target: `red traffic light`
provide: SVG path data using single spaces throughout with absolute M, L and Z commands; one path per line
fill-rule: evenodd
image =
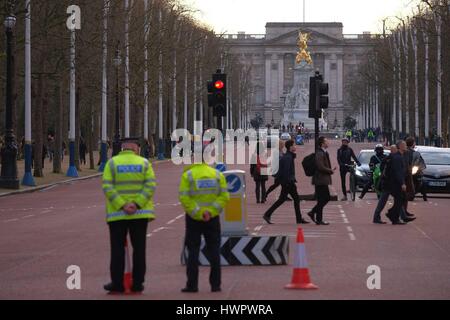
M 223 89 L 224 87 L 224 82 L 220 80 L 219 80 L 215 82 L 214 87 L 217 89 Z

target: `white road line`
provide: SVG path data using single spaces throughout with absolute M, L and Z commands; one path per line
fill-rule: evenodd
M 343 218 L 346 218 L 345 212 L 344 214 L 341 214 L 342 219 Z
M 344 210 L 340 210 L 341 215 L 342 214 L 345 214 L 345 211 Z
M 356 239 L 355 235 L 353 233 L 349 233 L 349 236 L 351 241 L 355 241 Z
M 151 237 L 152 235 L 152 233 L 148 233 L 150 234 L 147 234 L 147 238 Z
M 182 214 L 178 216 L 175 218 L 177 220 L 182 218 L 183 216 L 184 218 L 184 214 Z
M 345 224 L 349 224 L 349 220 L 346 218 L 345 217 L 343 221 Z
M 175 222 L 177 220 L 175 219 L 171 220 L 166 223 L 169 225 Z
M 165 229 L 164 227 L 161 227 L 156 229 L 152 232 L 155 233 L 161 231 Z
M 261 225 L 256 227 L 255 228 L 254 230 L 258 232 L 259 231 L 264 227 Z
M 12 222 L 20 220 L 16 218 L 14 219 L 5 220 L 4 222 L 7 223 Z
M 36 215 L 32 214 L 30 215 L 29 215 L 22 217 L 23 219 L 30 218 L 35 216 Z
M 351 232 L 349 233 L 353 232 L 353 231 L 352 227 L 348 226 L 347 227 L 348 232 Z

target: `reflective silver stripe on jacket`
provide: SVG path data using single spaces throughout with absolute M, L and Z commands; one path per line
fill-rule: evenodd
M 110 218 L 122 217 L 123 216 L 127 216 L 129 215 L 122 211 L 118 212 L 108 213 L 107 216 L 108 220 Z M 132 215 L 142 215 L 153 214 L 154 212 L 154 210 L 138 210 L 137 212 Z
M 220 172 L 216 170 L 216 175 L 217 185 L 217 189 L 216 191 L 217 195 L 220 195 L 221 191 L 220 184 Z
M 190 169 L 188 172 L 187 170 L 187 175 L 190 185 L 189 196 L 191 196 L 193 192 L 194 186 L 194 181 L 193 177 L 192 172 Z
M 115 171 L 115 167 L 113 159 L 112 159 L 109 161 L 109 165 L 112 177 L 112 183 L 115 184 L 116 180 L 115 182 L 116 176 Z
M 194 217 L 201 209 L 201 208 L 197 206 L 193 211 L 188 214 L 192 217 Z

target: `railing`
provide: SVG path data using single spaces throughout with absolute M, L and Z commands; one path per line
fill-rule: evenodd
M 266 36 L 265 34 L 226 34 L 222 35 L 223 39 L 228 40 L 263 40 L 267 37 Z M 343 34 L 343 38 L 347 40 L 358 40 L 365 39 L 370 40 L 382 38 L 380 34 Z
M 265 39 L 265 35 L 263 34 L 224 34 L 223 37 L 224 39 L 229 40 L 263 40 Z
M 343 34 L 343 38 L 349 40 L 355 40 L 366 39 L 370 40 L 374 39 L 378 39 L 382 36 L 379 34 Z

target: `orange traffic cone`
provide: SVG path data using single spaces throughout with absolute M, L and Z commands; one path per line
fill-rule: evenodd
M 296 245 L 296 253 L 294 263 L 294 267 L 292 279 L 291 283 L 285 286 L 286 289 L 318 289 L 318 287 L 311 282 L 308 269 L 306 257 L 306 250 L 305 248 L 303 230 L 299 227 L 298 230 Z
M 131 293 L 132 282 L 131 263 L 130 253 L 128 243 L 128 238 L 125 242 L 125 264 L 124 281 L 124 285 L 125 293 L 127 294 Z

